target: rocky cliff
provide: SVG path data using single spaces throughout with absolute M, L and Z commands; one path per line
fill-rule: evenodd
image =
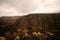
M 60 39 L 60 35 L 59 37 L 60 33 L 59 34 L 60 30 L 60 13 L 56 13 L 58 14 L 31 14 L 24 16 L 20 16 L 8 17 L 4 16 L 6 17 L 0 17 L 0 36 L 5 36 L 5 33 L 10 32 L 11 32 L 15 31 L 16 33 L 16 30 L 20 29 L 24 31 L 25 31 L 26 28 L 29 32 L 29 33 L 36 32 L 40 32 L 45 35 L 50 35 L 49 38 L 51 35 L 55 35 L 52 37 L 52 39 L 49 40 L 53 40 L 53 38 L 55 38 L 54 40 L 57 39 L 55 40 Z M 42 38 L 41 40 L 43 40 Z M 46 40 L 47 40 L 47 39 L 46 38 Z

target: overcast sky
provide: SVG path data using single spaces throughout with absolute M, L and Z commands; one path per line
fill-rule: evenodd
M 60 0 L 0 0 L 0 16 L 12 16 L 21 15 L 19 16 L 26 15 L 32 13 L 49 13 L 60 12 Z

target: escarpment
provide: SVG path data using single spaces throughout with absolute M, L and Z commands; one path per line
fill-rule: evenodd
M 21 31 L 23 31 L 23 32 L 20 33 L 24 33 L 24 30 L 26 32 L 25 30 L 27 30 L 27 32 L 29 35 L 32 35 L 33 32 L 38 32 L 36 33 L 41 32 L 42 35 L 43 33 L 43 36 L 46 35 L 49 37 L 52 36 L 51 37 L 50 40 L 53 40 L 53 38 L 58 39 L 60 39 L 60 32 L 59 34 L 60 30 L 60 13 L 56 13 L 58 14 L 31 14 L 24 16 L 20 16 L 8 17 L 4 16 L 6 17 L 0 17 L 0 36 L 5 36 L 3 37 L 7 36 L 5 34 L 9 32 L 14 34 L 15 33 L 13 32 L 18 33 Z M 40 40 L 44 40 L 43 39 L 45 40 L 46 37 L 42 37 L 44 38 Z M 11 35 L 11 34 L 10 33 L 10 35 Z M 32 39 L 31 38 L 31 40 L 32 40 Z M 47 39 L 46 38 L 46 40 L 47 40 Z M 50 35 L 50 36 L 49 36 L 49 35 Z

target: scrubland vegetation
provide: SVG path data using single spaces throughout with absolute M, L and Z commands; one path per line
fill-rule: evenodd
M 56 13 L 58 14 L 39 14 L 41 15 L 37 14 L 32 14 L 25 16 L 11 17 L 0 17 L 0 40 L 60 40 L 60 14 Z

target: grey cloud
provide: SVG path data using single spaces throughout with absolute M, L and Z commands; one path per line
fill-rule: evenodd
M 41 13 L 41 12 L 44 12 L 45 13 L 45 12 L 48 12 L 49 13 L 49 12 L 60 12 L 60 0 L 50 0 L 48 1 L 48 0 L 0 0 L 0 15 L 4 15 L 4 13 L 5 13 L 5 15 L 11 15 L 13 13 L 13 15 L 17 15 L 18 13 L 19 15 L 23 15 L 24 14 L 25 15 L 25 14 L 29 14 L 29 13 Z M 8 12 L 5 12 L 5 10 L 9 10 Z M 11 8 L 13 8 L 12 10 Z M 48 4 L 51 3 L 51 4 Z M 45 10 L 47 10 L 45 11 Z M 50 2 L 51 1 L 51 2 Z M 3 9 L 4 8 L 4 9 Z M 52 10 L 52 11 L 51 10 Z M 12 12 L 13 11 L 13 12 Z

